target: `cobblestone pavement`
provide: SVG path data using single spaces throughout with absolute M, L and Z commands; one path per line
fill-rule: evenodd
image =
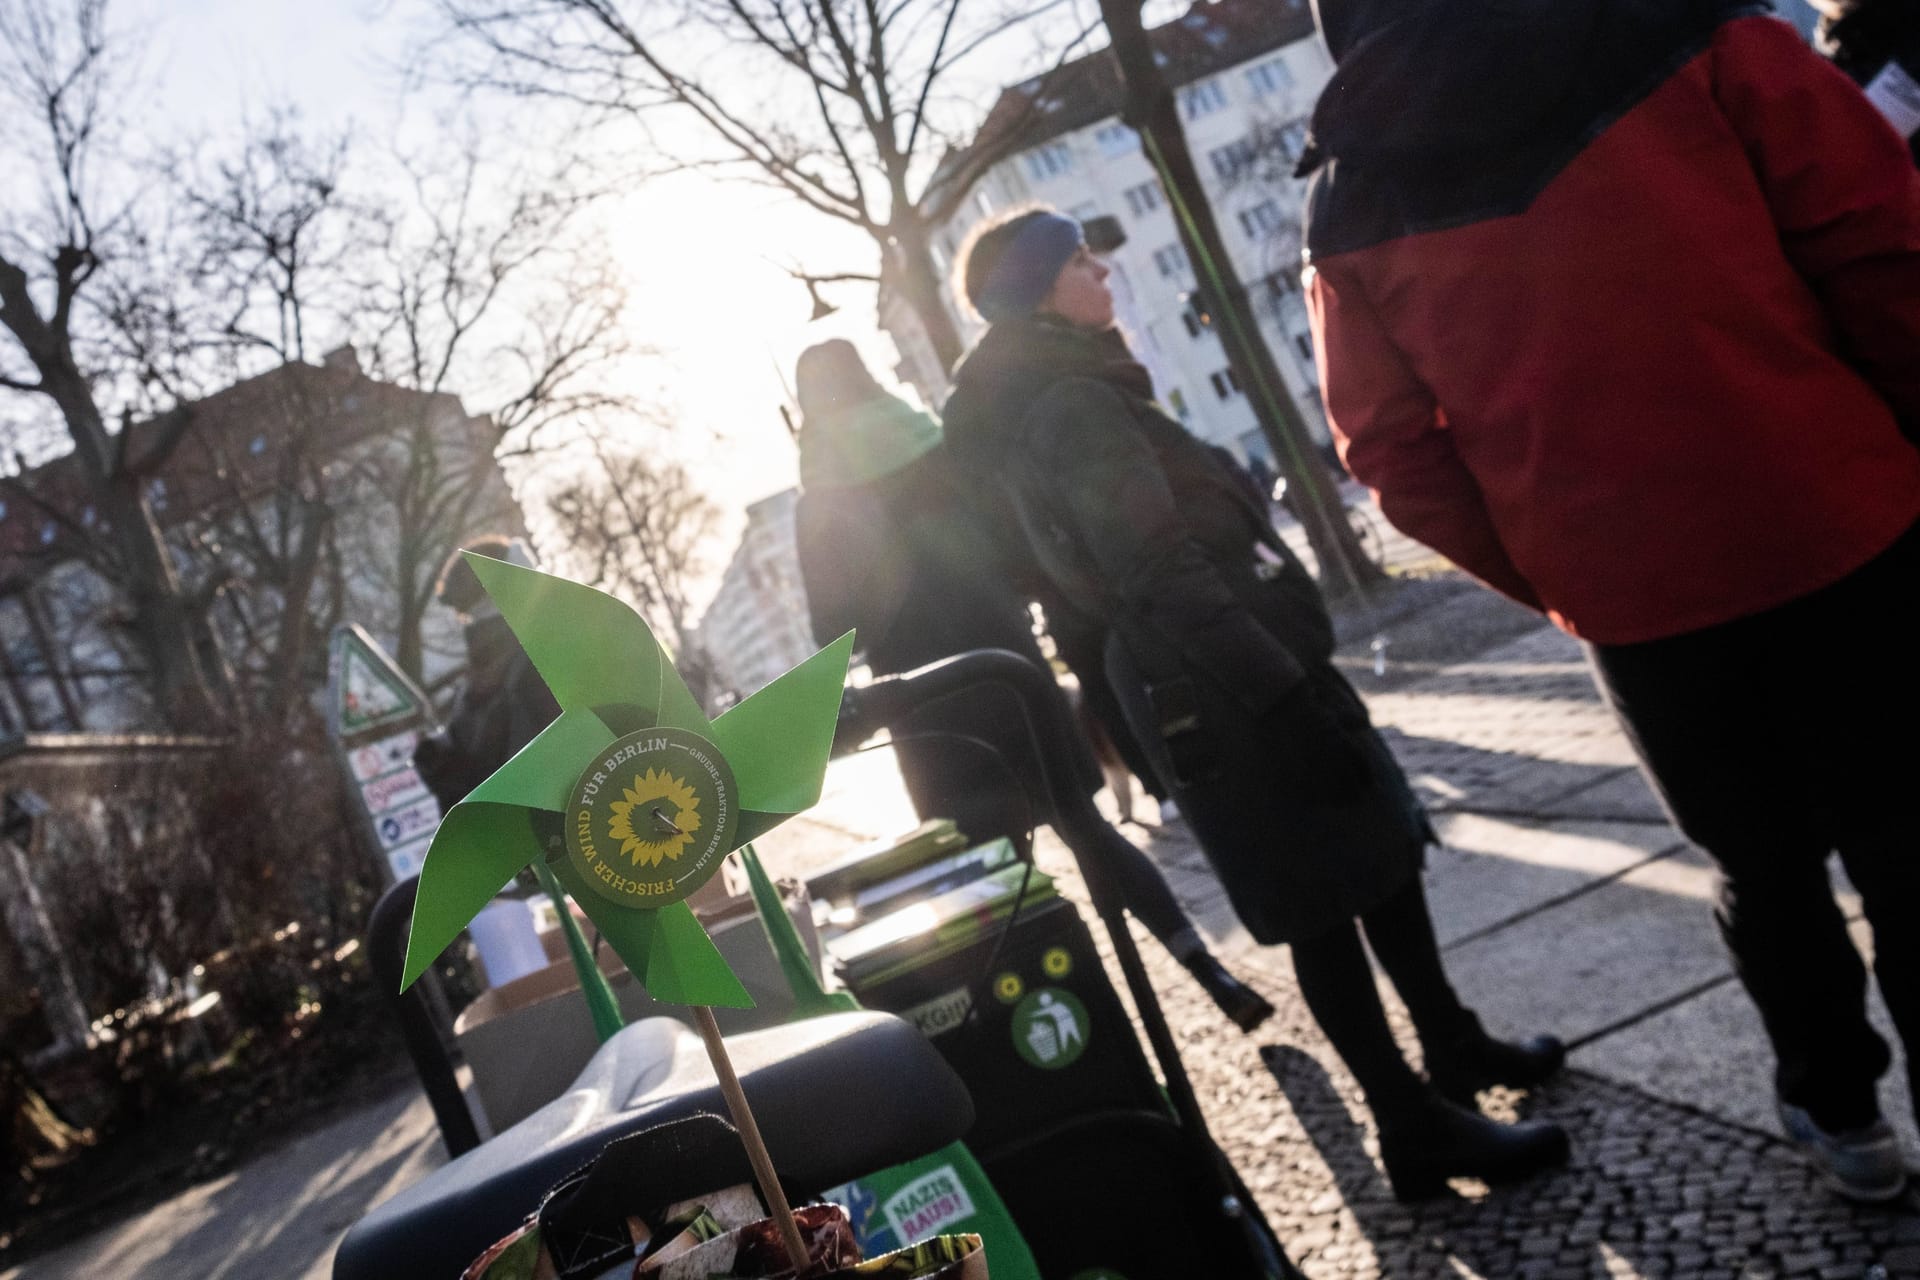
M 1197 919 L 1210 921 L 1233 965 L 1276 1004 L 1277 1017 L 1250 1037 L 1227 1025 L 1185 973 L 1139 929 L 1134 930 L 1212 1128 L 1297 1263 L 1313 1279 L 1386 1277 L 1713 1277 L 1871 1280 L 1920 1275 L 1920 1194 L 1883 1209 L 1849 1205 L 1830 1195 L 1797 1153 L 1775 1134 L 1592 1071 L 1572 1069 L 1530 1096 L 1499 1090 L 1481 1100 L 1491 1115 L 1548 1117 L 1569 1128 L 1576 1152 L 1569 1168 L 1523 1185 L 1495 1189 L 1461 1180 L 1445 1199 L 1409 1206 L 1394 1202 L 1376 1162 L 1377 1138 L 1357 1087 L 1305 1010 L 1284 949 L 1262 949 L 1219 923 L 1225 907 L 1198 851 L 1178 824 L 1156 833 L 1126 827 L 1165 870 Z M 1427 612 L 1395 627 L 1417 671 L 1412 679 L 1356 677 L 1393 745 L 1435 812 L 1505 815 L 1534 824 L 1598 814 L 1654 826 L 1652 863 L 1685 844 L 1665 827 L 1572 642 L 1533 621 L 1511 633 L 1500 602 L 1442 591 L 1429 596 Z M 1691 1070 L 1759 1078 L 1771 1067 L 1762 1055 L 1733 1061 L 1711 1044 Z M 1475 659 L 1426 665 L 1420 655 L 1457 646 L 1462 634 L 1509 636 Z M 1070 897 L 1085 894 L 1063 848 L 1043 841 L 1040 859 Z M 1403 1010 L 1382 984 L 1403 1045 L 1417 1063 L 1419 1049 Z M 1350 665 L 1365 668 L 1360 636 Z
M 1280 1012 L 1252 1037 L 1231 1029 L 1172 961 L 1145 939 L 1140 942 L 1215 1136 L 1242 1174 L 1293 1259 L 1312 1280 L 1470 1276 L 1535 1280 L 1617 1277 L 1867 1280 L 1920 1275 L 1920 1204 L 1887 1209 L 1856 1208 L 1832 1198 L 1784 1141 L 1587 1073 L 1572 1071 L 1530 1097 L 1499 1091 L 1482 1100 L 1491 1115 L 1549 1117 L 1570 1129 L 1576 1152 L 1567 1170 L 1517 1186 L 1494 1189 L 1462 1180 L 1450 1198 L 1405 1207 L 1393 1200 L 1376 1162 L 1377 1139 L 1357 1087 L 1307 1015 L 1282 952 L 1242 953 L 1235 962 Z M 1402 1015 L 1396 1019 L 1411 1058 L 1418 1053 Z
M 1383 1277 L 1626 1277 L 1871 1280 L 1920 1275 L 1920 1200 L 1874 1210 L 1836 1201 L 1768 1124 L 1765 1044 L 1712 939 L 1704 901 L 1707 870 L 1662 819 L 1587 677 L 1576 646 L 1523 612 L 1450 575 L 1403 585 L 1342 616 L 1343 658 L 1450 842 L 1429 861 L 1436 920 L 1463 990 L 1509 1032 L 1578 1026 L 1576 1066 L 1530 1097 L 1500 1093 L 1482 1099 L 1492 1114 L 1546 1116 L 1568 1127 L 1576 1148 L 1570 1168 L 1520 1186 L 1494 1189 L 1459 1181 L 1451 1198 L 1405 1207 L 1392 1200 L 1375 1160 L 1377 1140 L 1355 1085 L 1305 1012 L 1284 949 L 1258 949 L 1241 933 L 1185 828 L 1123 828 L 1153 856 L 1222 954 L 1276 1004 L 1276 1018 L 1250 1037 L 1227 1025 L 1184 971 L 1137 928 L 1136 936 L 1211 1127 L 1295 1260 L 1312 1280 Z M 235 1175 L 12 1273 L 27 1278 L 111 1274 L 144 1279 L 193 1274 L 324 1276 L 330 1240 L 372 1205 L 439 1162 L 424 1104 L 415 1095 L 399 1122 L 373 1106 Z M 821 807 L 761 843 L 776 874 L 796 875 L 862 840 L 912 825 L 897 776 L 883 754 L 836 766 Z M 1069 897 L 1085 898 L 1065 848 L 1043 834 L 1038 857 Z M 1391 638 L 1386 675 L 1373 675 L 1371 639 L 1384 629 Z M 1615 949 L 1565 964 L 1568 940 Z M 1387 998 L 1410 1057 L 1418 1054 L 1402 1010 Z M 282 1240 L 286 1223 L 312 1224 L 314 1240 Z

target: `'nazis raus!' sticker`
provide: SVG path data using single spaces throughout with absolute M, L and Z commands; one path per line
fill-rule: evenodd
M 661 907 L 690 896 L 716 872 L 729 849 L 738 816 L 735 782 L 727 762 L 711 741 L 686 730 L 660 725 L 624 735 L 596 757 L 575 782 L 565 814 L 565 844 L 570 863 L 596 894 L 626 907 Z

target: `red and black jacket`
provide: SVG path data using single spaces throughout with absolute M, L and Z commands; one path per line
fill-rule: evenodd
M 1622 645 L 1687 632 L 1778 606 L 1848 575 L 1920 519 L 1920 331 L 1920 181 L 1902 142 L 1853 84 L 1762 9 L 1715 0 L 1401 0 L 1324 4 L 1350 16 L 1334 47 L 1340 64 L 1315 113 L 1308 216 L 1309 293 L 1327 408 L 1346 462 L 1400 528 L 1587 640 Z

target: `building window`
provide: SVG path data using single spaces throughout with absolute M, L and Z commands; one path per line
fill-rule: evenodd
M 1125 124 L 1115 123 L 1103 126 L 1095 131 L 1094 137 L 1096 144 L 1103 155 L 1109 157 L 1123 156 L 1137 150 L 1140 144 L 1139 135 Z
M 1314 362 L 1314 348 L 1310 333 L 1298 333 L 1293 335 L 1293 344 L 1301 360 L 1311 366 Z
M 1225 401 L 1240 393 L 1241 388 L 1237 376 L 1230 366 L 1217 371 L 1210 375 L 1210 382 L 1218 399 Z
M 1197 339 L 1211 332 L 1211 320 L 1194 305 L 1190 304 L 1181 311 L 1181 321 L 1190 338 Z
M 1270 273 L 1264 281 L 1270 297 L 1276 300 L 1301 292 L 1301 274 L 1299 268 L 1292 268 Z
M 1190 415 L 1190 410 L 1183 392 L 1177 388 L 1168 390 L 1168 402 L 1177 417 L 1184 422 L 1188 420 Z
M 1161 277 L 1172 277 L 1185 273 L 1188 269 L 1188 260 L 1185 250 L 1179 244 L 1171 244 L 1157 250 L 1152 254 L 1154 264 Z
M 1158 180 L 1151 180 L 1123 190 L 1122 194 L 1130 213 L 1136 216 L 1142 216 L 1160 207 L 1161 201 L 1161 188 Z
M 1179 102 L 1183 119 L 1192 122 L 1225 108 L 1227 104 L 1227 97 L 1218 79 L 1210 79 L 1187 87 L 1179 92 Z
M 1275 136 L 1274 145 L 1289 166 L 1296 164 L 1304 153 L 1308 128 L 1308 123 L 1304 118 L 1291 122 L 1280 128 Z
M 1259 98 L 1281 93 L 1291 88 L 1294 83 L 1292 74 L 1282 58 L 1274 58 L 1253 68 L 1245 74 L 1254 97 Z
M 1272 235 L 1281 228 L 1284 222 L 1284 215 L 1278 203 L 1273 200 L 1265 200 L 1252 208 L 1238 213 L 1238 220 L 1244 234 L 1250 239 L 1258 241 Z
M 1030 150 L 1026 156 L 1026 165 L 1029 176 L 1038 182 L 1066 174 L 1072 170 L 1073 164 L 1072 150 L 1064 142 L 1053 142 Z
M 1208 159 L 1217 177 L 1223 180 L 1230 180 L 1236 177 L 1256 159 L 1258 147 L 1252 138 L 1244 137 L 1224 146 L 1209 151 Z

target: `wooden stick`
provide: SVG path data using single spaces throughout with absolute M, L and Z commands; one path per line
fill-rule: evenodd
M 809 1254 L 792 1210 L 779 1183 L 777 1173 L 726 1050 L 711 1007 L 693 1005 L 693 1012 L 736 1128 L 745 1146 L 758 1186 L 780 1230 L 792 1270 L 798 1272 L 809 1264 Z

